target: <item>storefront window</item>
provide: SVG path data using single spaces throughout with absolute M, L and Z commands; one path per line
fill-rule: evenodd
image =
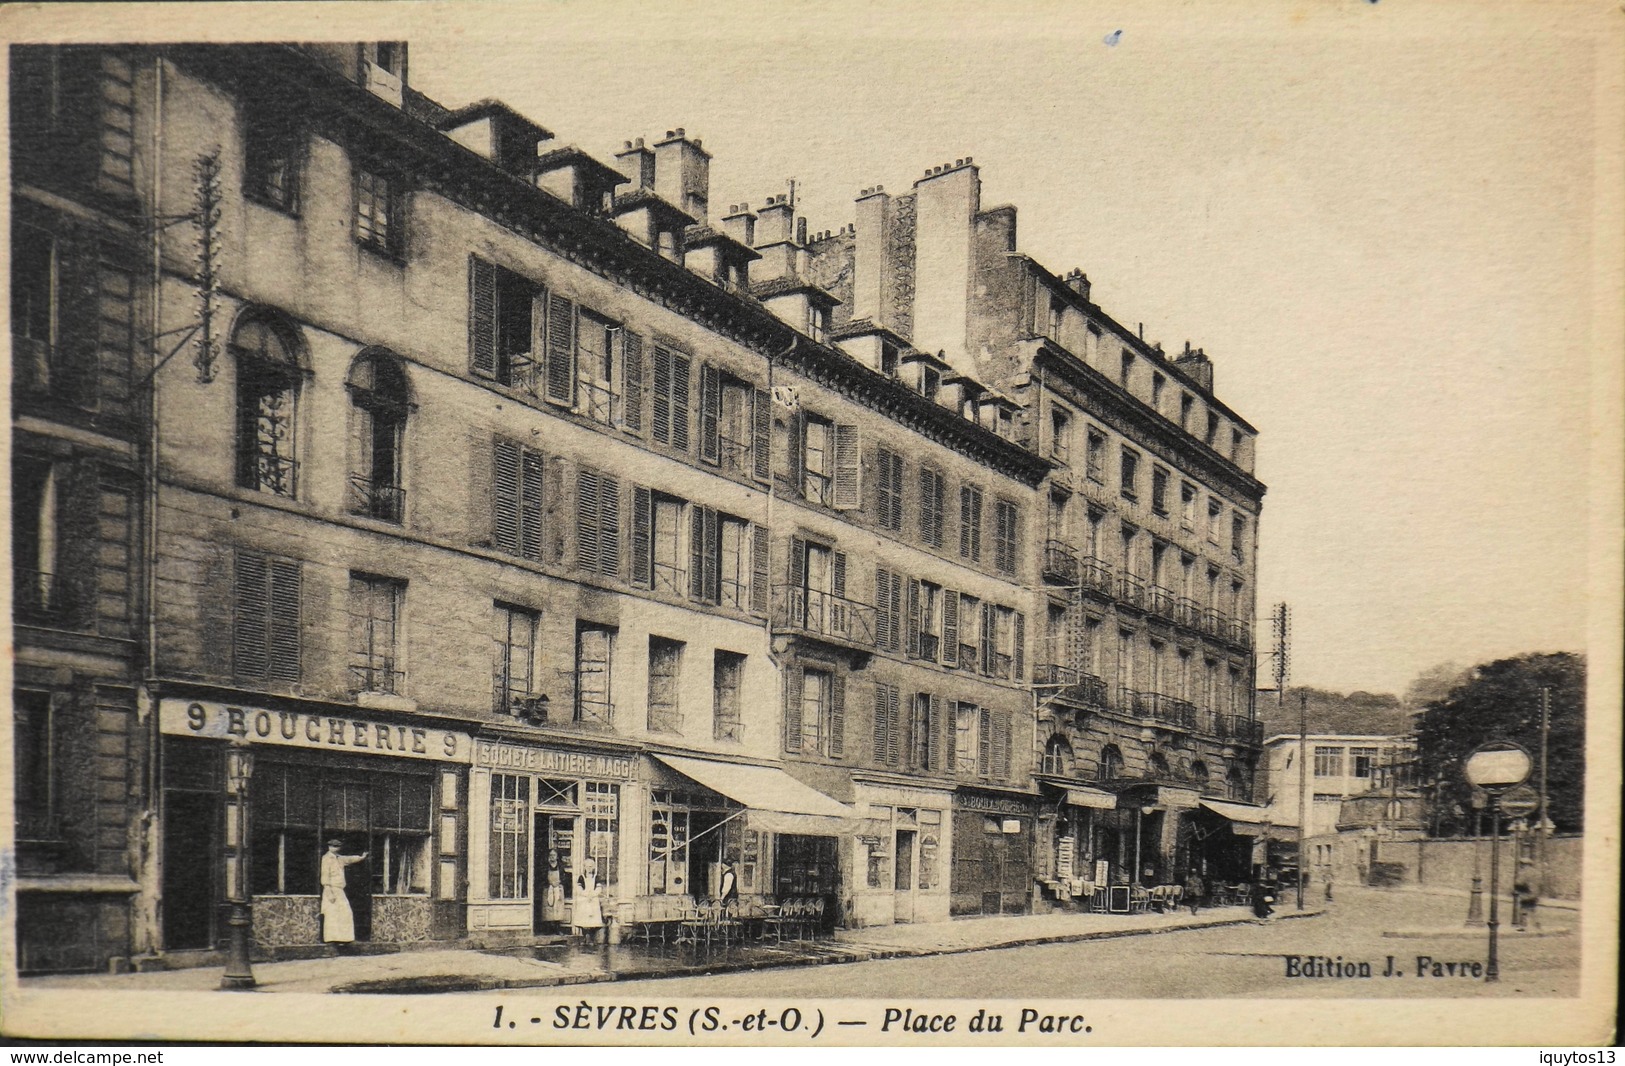
M 935 887 L 939 884 L 938 861 L 939 842 L 941 834 L 942 812 L 934 810 L 920 810 L 918 819 L 921 832 L 918 887 L 923 890 Z
M 729 808 L 721 798 L 709 793 L 654 789 L 651 795 L 648 872 L 648 891 L 652 894 L 707 896 L 710 892 L 712 876 L 724 855 L 737 860 L 744 838 L 737 808 Z M 751 859 L 751 876 L 754 881 L 755 860 Z M 741 877 L 740 891 L 749 890 Z
M 584 808 L 588 853 L 596 862 L 600 877 L 608 886 L 618 884 L 619 862 L 618 827 L 619 785 L 589 781 L 584 783 Z
M 519 899 L 528 897 L 528 851 L 527 822 L 530 816 L 530 777 L 493 773 L 492 778 L 489 871 L 490 880 L 489 895 L 495 899 Z
M 373 891 L 378 894 L 427 893 L 430 859 L 430 805 L 433 779 L 427 775 L 375 775 L 372 782 L 372 825 Z

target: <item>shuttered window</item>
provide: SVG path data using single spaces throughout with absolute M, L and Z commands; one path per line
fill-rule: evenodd
M 878 650 L 895 652 L 900 650 L 902 620 L 900 616 L 900 583 L 898 575 L 883 567 L 877 567 L 875 581 L 876 643 Z
M 895 768 L 899 764 L 900 752 L 899 690 L 896 685 L 878 682 L 874 686 L 873 750 L 875 764 Z
M 926 544 L 939 548 L 943 545 L 944 478 L 941 472 L 923 465 L 920 470 L 920 537 Z
M 844 705 L 845 679 L 841 675 L 824 670 L 803 668 L 791 670 L 787 679 L 785 721 L 785 751 L 839 758 L 844 756 L 845 709 Z
M 545 464 L 542 453 L 509 440 L 497 438 L 494 448 L 492 508 L 493 543 L 498 551 L 538 561 L 543 559 L 544 476 Z
M 903 461 L 900 455 L 886 448 L 877 450 L 877 485 L 876 496 L 877 522 L 884 529 L 901 532 L 903 524 Z
M 983 493 L 979 487 L 972 485 L 962 485 L 960 495 L 960 539 L 959 552 L 961 557 L 980 562 L 981 552 Z
M 690 362 L 689 357 L 657 344 L 653 352 L 653 375 L 651 435 L 655 441 L 685 451 L 689 448 Z
M 241 550 L 236 554 L 235 605 L 233 636 L 233 674 L 241 681 L 299 683 L 301 670 L 301 564 L 291 560 L 275 558 Z
M 700 395 L 699 414 L 700 456 L 703 461 L 715 464 L 721 462 L 721 422 L 722 376 L 716 367 L 702 363 L 700 369 Z
M 576 334 L 577 324 L 576 307 L 570 300 L 557 294 L 551 294 L 547 302 L 545 373 L 545 398 L 551 402 L 572 406 L 575 402 L 576 368 Z
M 719 515 L 713 508 L 695 505 L 690 508 L 691 525 L 690 536 L 691 559 L 689 574 L 689 597 L 696 602 L 715 604 L 721 601 L 720 586 L 721 543 Z
M 756 614 L 765 616 L 768 612 L 769 600 L 769 587 L 771 579 L 770 560 L 770 539 L 768 527 L 761 525 L 752 525 L 752 583 L 750 593 L 751 610 Z
M 942 702 L 939 697 L 926 693 L 917 693 L 914 698 L 909 729 L 909 768 L 917 771 L 934 772 L 942 770 L 942 753 L 945 734 L 940 722 Z
M 641 335 L 625 331 L 622 342 L 622 362 L 623 366 L 622 385 L 622 426 L 629 433 L 640 436 L 644 430 L 645 377 L 644 356 L 644 342 Z
M 960 614 L 961 602 L 960 594 L 954 590 L 944 590 L 942 598 L 942 646 L 940 660 L 945 666 L 954 667 L 959 665 Z
M 835 508 L 845 510 L 858 508 L 861 504 L 861 480 L 860 436 L 857 426 L 839 422 L 834 428 L 834 479 L 832 504 Z
M 577 497 L 577 563 L 580 571 L 611 577 L 619 577 L 620 569 L 619 483 L 616 477 L 583 466 L 578 473 Z
M 988 708 L 977 708 L 977 747 L 976 776 L 983 778 L 991 777 L 993 761 L 994 735 L 992 711 Z
M 1009 574 L 1016 573 L 1018 548 L 1018 511 L 1016 502 L 1006 499 L 998 499 L 995 504 L 994 515 L 994 565 L 999 572 Z
M 755 390 L 752 401 L 752 439 L 753 473 L 757 481 L 768 482 L 771 476 L 771 448 L 772 416 L 770 396 L 766 390 Z

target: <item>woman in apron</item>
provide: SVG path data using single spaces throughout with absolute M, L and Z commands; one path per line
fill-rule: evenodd
M 546 883 L 543 898 L 543 919 L 551 923 L 561 923 L 564 917 L 564 902 L 559 857 L 556 849 L 549 849 L 547 861 Z
M 582 935 L 591 941 L 596 943 L 604 924 L 602 905 L 603 886 L 598 879 L 595 859 L 587 858 L 583 864 L 581 873 L 577 876 L 573 904 L 572 926 Z
M 321 898 L 320 910 L 323 942 L 346 946 L 355 940 L 353 912 L 345 893 L 346 883 L 346 866 L 366 860 L 368 852 L 354 857 L 340 854 L 342 843 L 338 838 L 327 841 L 328 851 L 322 856 L 320 868 Z

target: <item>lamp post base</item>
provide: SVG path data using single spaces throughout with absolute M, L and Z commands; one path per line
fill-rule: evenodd
M 229 930 L 228 955 L 220 986 L 221 991 L 247 991 L 255 989 L 257 983 L 252 971 L 249 944 L 251 917 L 246 903 L 234 901 L 228 922 Z
M 1483 927 L 1485 923 L 1483 911 L 1483 882 L 1481 877 L 1473 877 L 1468 913 L 1465 923 L 1465 927 Z

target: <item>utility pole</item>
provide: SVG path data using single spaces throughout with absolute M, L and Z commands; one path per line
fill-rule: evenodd
M 1298 841 L 1296 906 L 1299 911 L 1304 909 L 1305 851 L 1305 837 L 1307 833 L 1306 811 L 1307 765 L 1307 693 L 1300 691 L 1299 737 L 1300 742 L 1299 777 L 1299 822 L 1300 828 Z
M 1549 790 L 1548 767 L 1550 721 L 1550 686 L 1543 686 L 1541 690 L 1541 736 L 1539 774 L 1539 794 L 1538 821 L 1535 826 L 1535 844 L 1538 879 L 1536 889 L 1537 896 L 1545 896 L 1547 889 L 1546 844 L 1552 829 L 1552 823 L 1549 817 Z
M 1286 683 L 1289 676 L 1290 648 L 1290 609 L 1286 602 L 1276 604 L 1272 612 L 1272 627 L 1275 644 L 1274 661 L 1274 678 L 1276 687 L 1279 717 L 1284 723 L 1284 699 Z M 1297 853 L 1298 908 L 1302 908 L 1302 885 L 1304 858 L 1304 838 L 1306 831 L 1305 791 L 1307 787 L 1306 764 L 1307 749 L 1305 723 L 1300 714 L 1300 742 L 1298 754 L 1299 770 L 1299 797 Z

